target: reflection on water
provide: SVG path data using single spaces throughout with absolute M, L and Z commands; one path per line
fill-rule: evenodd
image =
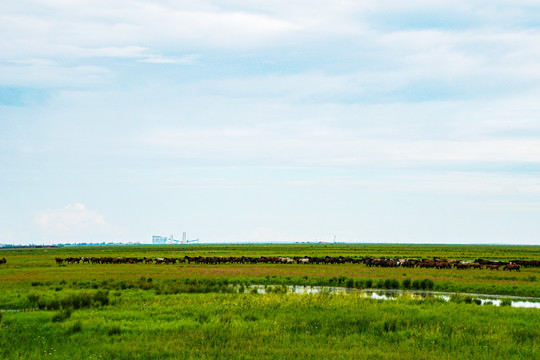
M 384 300 L 394 300 L 401 297 L 408 297 L 414 299 L 434 298 L 449 301 L 454 297 L 461 297 L 466 302 L 474 302 L 483 305 L 488 305 L 499 306 L 505 301 L 513 307 L 530 308 L 540 308 L 540 298 L 508 296 L 499 295 L 483 294 L 454 293 L 430 291 L 400 290 L 361 289 L 337 287 L 317 286 L 276 286 L 253 285 L 246 287 L 245 292 L 251 292 L 256 291 L 263 294 L 270 292 L 284 292 L 300 294 L 315 294 L 319 293 L 338 294 L 360 293 L 369 298 Z

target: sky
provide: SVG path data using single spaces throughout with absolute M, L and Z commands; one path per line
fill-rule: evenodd
M 201 243 L 248 242 L 334 242 L 487 244 L 540 244 L 540 3 L 535 0 L 440 0 L 290 1 L 225 0 L 221 1 L 123 0 L 21 0 L 0 2 L 0 244 L 42 244 L 96 242 L 151 242 L 152 235 L 199 238 Z

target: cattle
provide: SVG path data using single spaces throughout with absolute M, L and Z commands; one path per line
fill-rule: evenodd
M 423 268 L 432 268 L 436 267 L 437 264 L 436 263 L 434 260 L 425 260 L 427 261 L 423 261 L 417 264 L 418 267 Z
M 439 269 L 445 268 L 446 269 L 450 269 L 451 267 L 451 265 L 446 261 L 441 261 L 436 264 L 436 267 Z
M 287 257 L 279 257 L 278 259 L 281 263 L 286 264 L 294 264 L 294 259 Z
M 5 258 L 1 258 L 3 259 L 0 259 L 0 264 L 5 264 L 7 262 Z
M 369 257 L 359 258 L 353 258 L 345 256 L 333 257 L 328 256 L 322 257 L 299 256 L 291 257 L 266 256 L 252 257 L 243 256 L 239 257 L 205 257 L 201 256 L 195 257 L 186 256 L 182 258 L 171 258 L 159 257 L 154 259 L 145 257 L 141 258 L 131 257 L 100 257 L 70 257 L 63 259 L 58 257 L 54 259 L 58 265 L 79 263 L 106 264 L 134 264 L 138 263 L 173 264 L 178 263 L 215 265 L 222 264 L 303 264 L 312 264 L 316 265 L 325 264 L 331 265 L 348 263 L 355 264 L 363 263 L 369 267 L 403 267 L 412 268 L 416 266 L 423 268 L 449 269 L 453 266 L 457 269 L 463 270 L 468 269 L 482 269 L 499 270 L 499 266 L 504 266 L 504 270 L 510 271 L 514 270 L 519 272 L 521 267 L 530 267 L 539 266 L 539 262 L 535 260 L 514 260 L 507 262 L 492 260 L 476 259 L 474 263 L 453 259 L 449 260 L 437 257 L 425 259 L 399 258 L 373 258 Z M 0 264 L 5 263 L 5 258 L 1 258 Z
M 536 260 L 529 260 L 531 261 L 523 260 L 511 260 L 510 263 L 512 264 L 516 264 L 525 267 L 538 267 L 540 266 L 540 262 Z
M 465 262 L 459 262 L 455 264 L 456 269 L 469 269 L 471 265 L 469 263 Z
M 507 271 L 506 270 L 510 271 L 514 270 L 518 272 L 520 272 L 520 265 L 516 264 L 507 264 L 503 269 L 503 271 Z

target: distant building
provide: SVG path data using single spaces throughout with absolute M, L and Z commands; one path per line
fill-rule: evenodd
M 156 235 L 152 235 L 152 244 L 158 244 L 163 245 L 168 244 L 172 245 L 173 244 L 197 244 L 199 243 L 199 239 L 188 240 L 186 232 L 183 232 L 182 239 L 183 240 L 175 240 L 172 234 L 168 237 L 164 237 Z
M 167 244 L 170 240 L 172 244 L 173 239 L 172 234 L 169 240 L 169 238 L 155 235 L 153 235 L 152 238 L 152 244 Z

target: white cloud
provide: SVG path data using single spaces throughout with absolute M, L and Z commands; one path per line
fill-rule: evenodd
M 115 240 L 115 236 L 123 235 L 124 231 L 120 228 L 111 225 L 107 223 L 103 215 L 95 211 L 87 209 L 82 203 L 69 204 L 62 209 L 58 210 L 48 210 L 43 212 L 37 216 L 36 222 L 40 230 L 47 236 L 55 238 L 63 238 L 70 237 L 73 242 Z
M 167 57 L 159 55 L 149 55 L 143 56 L 141 61 L 144 62 L 159 64 L 168 64 L 191 65 L 196 65 L 197 61 L 200 57 L 200 55 L 195 54 L 186 55 L 181 57 Z
M 308 126 L 304 123 L 299 126 L 278 124 L 244 128 L 228 128 L 169 130 L 159 131 L 145 136 L 143 141 L 156 148 L 166 149 L 169 155 L 181 158 L 193 158 L 203 160 L 217 160 L 237 162 L 241 164 L 256 163 L 271 165 L 284 164 L 302 166 L 348 166 L 363 165 L 424 166 L 461 164 L 470 163 L 511 162 L 515 163 L 540 162 L 540 138 L 500 138 L 463 140 L 429 139 L 367 138 L 360 129 L 340 129 L 322 126 Z
M 106 78 L 114 75 L 108 68 L 97 66 L 65 66 L 55 62 L 42 59 L 30 59 L 26 61 L 11 63 L 0 63 L 0 84 L 3 86 L 21 87 L 69 88 L 92 87 L 103 84 Z

